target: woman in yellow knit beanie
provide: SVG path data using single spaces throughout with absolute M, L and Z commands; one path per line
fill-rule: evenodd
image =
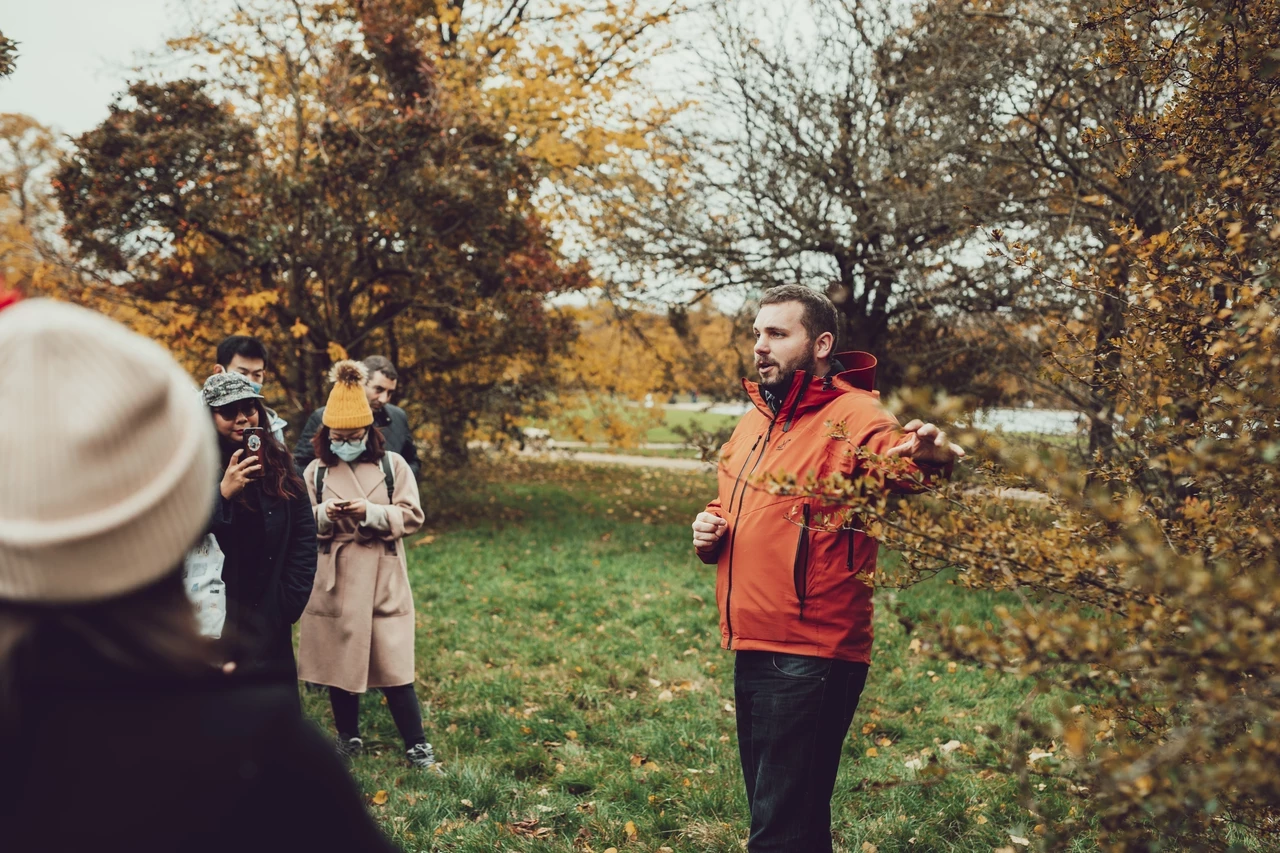
M 322 420 L 323 426 L 330 430 L 349 431 L 370 427 L 373 423 L 373 414 L 363 387 L 368 377 L 367 368 L 358 361 L 345 360 L 335 364 L 330 373 L 330 380 L 333 384 Z
M 341 749 L 351 755 L 363 748 L 358 725 L 360 695 L 375 687 L 381 689 L 405 744 L 407 760 L 416 767 L 434 766 L 433 748 L 425 741 L 420 708 L 414 689 L 414 615 L 403 537 L 418 530 L 424 519 L 415 478 L 407 462 L 399 454 L 386 450 L 363 388 L 368 371 L 357 361 L 340 361 L 331 371 L 332 388 L 321 426 L 312 442 L 317 456 L 307 467 L 304 475 L 316 518 L 320 553 L 312 596 L 300 623 L 299 678 L 328 687 Z

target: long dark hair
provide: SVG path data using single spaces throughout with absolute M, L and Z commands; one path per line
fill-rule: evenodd
M 380 462 L 385 454 L 385 440 L 380 431 L 372 423 L 367 429 L 366 448 L 363 454 L 355 462 L 370 462 L 376 464 Z M 330 448 L 330 431 L 328 427 L 322 425 L 312 438 L 312 444 L 315 454 L 326 467 L 335 467 L 341 462 L 333 453 Z
M 75 675 L 48 670 L 60 660 L 50 649 L 67 642 L 88 649 L 118 669 L 142 675 L 197 675 L 210 672 L 215 659 L 213 644 L 198 633 L 192 606 L 186 595 L 179 567 L 149 585 L 107 600 L 76 604 L 29 603 L 0 600 L 0 724 L 6 723 L 21 696 L 14 696 L 15 676 L 28 669 L 42 680 Z
M 306 495 L 306 487 L 296 472 L 292 455 L 275 437 L 270 426 L 270 417 L 261 399 L 252 399 L 258 414 L 258 426 L 262 428 L 262 447 L 257 454 L 263 466 L 262 475 L 258 482 L 263 493 L 279 499 L 293 499 Z M 224 468 L 235 451 L 242 448 L 220 437 Z

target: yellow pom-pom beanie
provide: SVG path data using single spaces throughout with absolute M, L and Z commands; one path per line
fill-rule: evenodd
M 363 386 L 368 376 L 367 368 L 357 361 L 343 360 L 333 365 L 329 377 L 333 384 L 322 420 L 323 424 L 332 429 L 356 429 L 373 425 L 373 414 Z

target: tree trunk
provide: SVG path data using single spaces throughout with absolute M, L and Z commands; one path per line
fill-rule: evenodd
M 451 410 L 442 407 L 437 409 L 435 418 L 438 428 L 438 453 L 441 465 L 447 470 L 455 470 L 469 466 L 469 453 L 467 445 L 468 419 L 464 412 Z
M 1118 378 L 1122 362 L 1122 356 L 1118 340 L 1125 331 L 1124 280 L 1127 274 L 1125 265 L 1117 263 L 1102 298 L 1097 319 L 1096 336 L 1091 379 L 1095 408 L 1090 424 L 1089 449 L 1092 456 L 1110 456 L 1116 448 L 1114 421 L 1116 410 L 1116 391 L 1113 385 Z

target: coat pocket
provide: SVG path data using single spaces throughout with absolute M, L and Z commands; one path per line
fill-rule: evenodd
M 799 617 L 803 622 L 808 579 L 809 550 L 809 528 L 811 517 L 811 509 L 807 504 L 802 507 L 802 523 L 797 544 L 793 568 L 793 584 L 799 607 Z
M 336 572 L 335 558 L 322 554 L 313 583 L 313 588 L 304 612 L 309 615 L 327 617 L 341 617 L 343 610 L 343 600 L 346 585 L 340 573 Z M 333 588 L 327 589 L 331 582 Z
M 378 562 L 377 575 L 372 614 L 376 617 L 384 617 L 405 615 L 412 612 L 412 599 L 405 567 L 398 555 L 393 553 L 381 556 Z

